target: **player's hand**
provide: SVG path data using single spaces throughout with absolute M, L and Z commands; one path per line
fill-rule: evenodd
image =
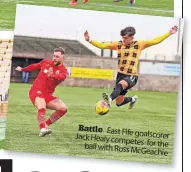
M 177 32 L 178 28 L 179 27 L 175 26 L 171 28 L 170 33 L 173 34 Z
M 84 36 L 85 40 L 89 42 L 90 41 L 90 37 L 88 32 L 87 30 L 84 34 Z
M 17 66 L 15 70 L 21 72 L 22 69 L 19 65 L 18 68 Z

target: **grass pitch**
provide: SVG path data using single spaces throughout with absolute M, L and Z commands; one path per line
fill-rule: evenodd
M 6 122 L 6 118 L 4 117 L 0 117 L 0 149 L 3 149 L 4 148 L 4 144 L 5 132 Z
M 4 147 L 4 140 L 0 140 L 0 149 L 3 149 Z
M 27 4 L 36 5 L 47 6 L 62 7 L 73 8 L 84 9 L 93 10 L 104 11 L 117 12 L 124 13 L 139 14 L 148 15 L 163 16 L 174 17 L 174 0 L 136 0 L 136 6 L 132 7 L 128 5 L 129 0 L 124 0 L 118 3 L 114 3 L 113 0 L 89 0 L 88 4 L 84 4 L 83 5 L 82 0 L 78 0 L 79 2 L 78 6 L 74 7 L 70 7 L 69 4 L 70 0 L 18 0 L 1 0 L 0 5 L 0 29 L 12 29 L 14 28 L 15 18 L 16 8 L 16 4 Z
M 42 138 L 38 137 L 39 129 L 37 125 L 36 114 L 36 109 L 31 103 L 28 97 L 28 91 L 31 85 L 29 84 L 16 84 L 11 83 L 10 87 L 9 106 L 6 133 L 5 149 L 23 152 L 45 153 L 50 154 L 85 157 L 100 158 L 115 159 L 133 161 L 149 162 L 154 163 L 171 163 L 173 146 L 176 114 L 176 110 L 177 94 L 173 93 L 148 92 L 142 91 L 129 91 L 130 96 L 137 94 L 140 98 L 132 111 L 128 111 L 127 105 L 119 108 L 113 103 L 109 113 L 104 116 L 97 115 L 94 111 L 94 105 L 101 97 L 101 93 L 107 90 L 94 88 L 59 87 L 54 94 L 62 99 L 69 108 L 68 114 L 51 126 L 53 132 L 51 136 Z M 78 132 L 79 123 L 86 126 L 98 126 L 103 128 L 104 132 L 96 135 L 101 136 L 111 136 L 111 134 L 106 134 L 107 127 L 111 127 L 116 129 L 127 128 L 134 130 L 143 131 L 161 132 L 170 134 L 169 139 L 165 140 L 169 143 L 168 147 L 162 149 L 168 152 L 168 156 L 149 155 L 141 154 L 132 154 L 125 152 L 109 151 L 107 150 L 103 151 L 92 149 L 85 149 L 85 142 L 89 144 L 97 143 L 99 145 L 105 145 L 105 143 L 91 141 L 75 140 L 77 133 L 82 134 L 93 134 L 88 132 Z M 130 138 L 135 139 L 131 136 L 123 136 L 124 139 Z M 53 112 L 48 110 L 47 117 Z M 142 138 L 145 143 L 148 138 L 143 137 Z M 112 137 L 122 137 L 118 135 L 112 135 Z M 108 94 L 111 90 L 107 89 Z M 124 144 L 120 144 L 120 146 L 125 146 Z M 136 146 L 140 148 L 144 146 Z M 109 144 L 114 145 L 114 142 Z

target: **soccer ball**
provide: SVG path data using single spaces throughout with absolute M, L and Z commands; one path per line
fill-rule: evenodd
M 103 100 L 101 100 L 97 102 L 95 106 L 95 112 L 100 115 L 104 115 L 108 113 L 109 109 L 109 106 L 107 102 Z

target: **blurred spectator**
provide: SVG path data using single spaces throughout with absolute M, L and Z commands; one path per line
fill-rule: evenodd
M 0 101 L 3 101 L 3 97 L 1 93 L 0 96 Z
M 29 76 L 29 72 L 25 71 L 23 71 L 22 74 L 22 82 L 24 83 L 28 83 Z M 25 67 L 29 65 L 29 61 L 26 57 L 24 65 L 21 66 L 24 67 Z
M 134 5 L 135 4 L 135 0 L 129 0 L 129 5 Z M 119 2 L 124 0 L 113 0 L 113 2 Z
M 8 101 L 9 91 L 9 89 L 5 94 L 5 96 L 4 101 Z

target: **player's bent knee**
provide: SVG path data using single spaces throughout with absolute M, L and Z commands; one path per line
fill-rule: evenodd
M 67 112 L 67 111 L 66 107 L 65 109 L 61 109 L 56 111 L 59 112 L 60 116 L 64 116 Z
M 65 113 L 68 111 L 68 107 L 66 106 L 61 106 L 59 109 L 59 111 L 61 111 Z
M 128 87 L 128 83 L 124 80 L 121 80 L 120 83 L 121 84 L 123 89 L 126 89 Z

